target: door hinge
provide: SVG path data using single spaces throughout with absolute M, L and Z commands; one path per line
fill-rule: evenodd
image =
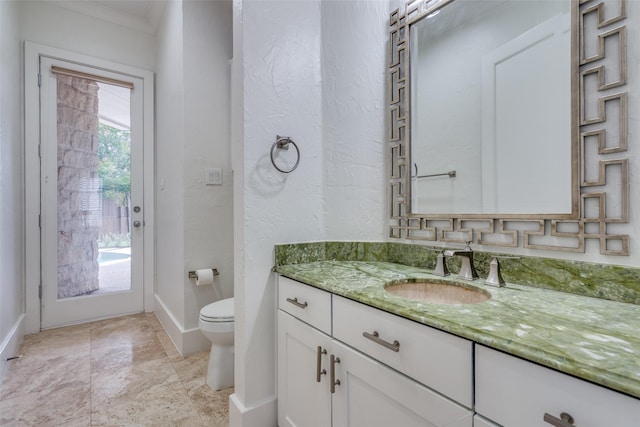
M 38 86 L 41 87 L 41 73 L 38 73 Z
M 41 227 L 41 216 L 39 213 L 38 218 L 38 223 L 40 229 Z
M 39 299 L 42 299 L 42 283 L 41 284 L 40 282 L 39 287 L 38 293 Z
M 41 144 L 38 144 L 38 155 L 40 159 L 41 157 Z

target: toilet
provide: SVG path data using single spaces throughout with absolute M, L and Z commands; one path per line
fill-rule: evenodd
M 199 319 L 199 328 L 203 335 L 212 342 L 206 382 L 209 387 L 213 390 L 218 390 L 229 387 L 234 386 L 234 298 L 226 298 L 207 305 L 201 309 Z

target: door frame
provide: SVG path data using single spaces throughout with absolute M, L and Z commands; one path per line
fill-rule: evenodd
M 25 333 L 39 332 L 41 328 L 41 266 L 40 215 L 41 211 L 40 188 L 40 101 L 39 72 L 40 55 L 114 71 L 141 79 L 143 83 L 143 183 L 144 222 L 143 235 L 144 241 L 142 261 L 143 265 L 143 306 L 146 313 L 154 310 L 155 259 L 154 241 L 155 219 L 154 179 L 155 175 L 154 136 L 154 75 L 152 71 L 142 69 L 117 63 L 111 61 L 36 43 L 25 41 L 24 50 L 24 121 L 25 191 L 25 257 L 26 261 L 25 276 Z

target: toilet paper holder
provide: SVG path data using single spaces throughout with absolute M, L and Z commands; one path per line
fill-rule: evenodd
M 196 271 L 189 271 L 188 274 L 188 278 L 192 279 L 196 279 L 197 277 Z M 219 273 L 217 269 L 216 268 L 212 268 L 213 274 L 215 276 L 219 275 Z

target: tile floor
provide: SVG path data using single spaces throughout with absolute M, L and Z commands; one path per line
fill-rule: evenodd
M 196 353 L 183 358 L 178 353 L 153 313 L 134 315 L 45 331 L 41 333 L 26 336 L 19 353 L 24 357 L 12 361 L 8 372 L 0 385 L 0 426 L 210 426 L 219 427 L 228 425 L 228 400 L 231 388 L 214 393 L 205 383 L 209 352 Z

